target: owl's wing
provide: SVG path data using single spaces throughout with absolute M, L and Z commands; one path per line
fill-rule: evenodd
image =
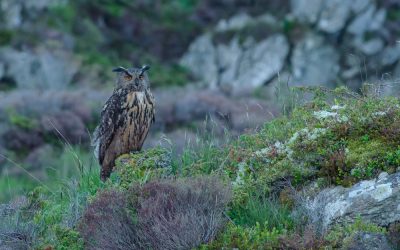
M 94 133 L 92 144 L 95 148 L 95 153 L 96 157 L 99 161 L 100 164 L 102 164 L 106 151 L 110 144 L 114 136 L 117 129 L 121 122 L 120 120 L 121 118 L 120 114 L 122 113 L 120 102 L 121 98 L 118 94 L 114 93 L 107 101 L 103 108 L 101 113 L 100 124 L 96 129 Z
M 148 90 L 145 91 L 145 92 L 148 103 L 150 103 L 152 106 L 152 116 L 151 120 L 153 124 L 155 121 L 155 101 L 154 97 L 150 91 Z

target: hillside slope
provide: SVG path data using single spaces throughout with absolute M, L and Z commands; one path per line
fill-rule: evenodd
M 360 206 L 353 216 L 342 216 L 326 225 L 319 219 L 312 215 L 309 201 L 335 186 L 356 187 L 360 181 L 397 175 L 400 164 L 399 132 L 400 128 L 400 101 L 395 98 L 379 98 L 371 94 L 359 95 L 342 88 L 333 91 L 317 88 L 312 90 L 315 98 L 302 105 L 294 106 L 291 113 L 268 122 L 257 133 L 244 135 L 229 141 L 222 147 L 215 146 L 212 141 L 200 139 L 178 156 L 173 156 L 170 149 L 157 147 L 141 152 L 121 156 L 117 161 L 116 171 L 106 183 L 100 183 L 98 176 L 98 171 L 81 166 L 81 178 L 63 183 L 55 190 L 47 190 L 46 186 L 35 189 L 25 197 L 0 207 L 0 246 L 12 248 L 65 249 L 95 249 L 103 246 L 112 249 L 224 249 L 294 249 L 345 248 L 362 244 L 372 237 L 381 249 L 395 249 L 399 236 L 398 212 L 392 211 L 384 221 L 375 221 L 368 216 L 367 207 Z M 379 204 L 399 204 L 400 198 L 396 190 L 373 204 L 380 214 L 385 212 Z M 397 183 L 389 184 L 394 188 Z

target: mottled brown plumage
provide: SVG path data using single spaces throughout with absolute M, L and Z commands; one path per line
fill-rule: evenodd
M 113 70 L 118 73 L 117 86 L 112 95 L 105 104 L 101 113 L 101 118 L 100 123 L 94 134 L 93 145 L 96 147 L 95 152 L 101 166 L 101 180 L 107 179 L 110 175 L 114 166 L 114 162 L 117 157 L 123 154 L 140 150 L 148 133 L 150 126 L 154 121 L 155 108 L 153 96 L 150 91 L 148 77 L 145 71 L 150 67 L 147 66 L 140 68 L 125 69 L 121 67 Z

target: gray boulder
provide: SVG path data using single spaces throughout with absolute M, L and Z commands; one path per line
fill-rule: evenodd
M 28 23 L 29 18 L 33 16 L 37 17 L 41 12 L 49 7 L 56 5 L 65 4 L 68 0 L 2 0 L 0 3 L 0 13 L 4 15 L 3 21 L 0 25 L 8 29 L 13 29 L 18 28 L 25 23 Z
M 273 78 L 283 67 L 290 48 L 286 37 L 282 34 L 270 32 L 272 34 L 257 40 L 251 35 L 244 37 L 240 37 L 239 31 L 249 26 L 265 27 L 267 30 L 278 25 L 277 21 L 273 16 L 266 14 L 253 18 L 245 14 L 239 14 L 229 19 L 220 21 L 213 31 L 207 33 L 200 36 L 190 45 L 188 50 L 181 59 L 180 63 L 185 67 L 204 85 L 212 89 L 221 89 L 231 94 L 238 95 L 245 95 L 251 93 L 257 88 L 265 84 Z M 228 41 L 220 41 L 216 38 L 220 35 L 229 37 Z M 229 35 L 231 31 L 239 33 L 231 37 Z
M 322 191 L 315 197 L 309 200 L 307 207 L 312 216 L 313 224 L 317 224 L 322 221 L 322 229 L 326 230 L 334 224 L 338 223 L 340 224 L 353 222 L 360 215 L 363 221 L 374 223 L 381 226 L 387 226 L 391 223 L 400 220 L 400 172 L 390 175 L 386 173 L 381 173 L 377 179 L 362 181 L 349 188 L 345 188 L 340 186 L 333 188 L 329 188 Z
M 344 247 L 344 249 L 349 250 L 393 250 L 395 249 L 390 243 L 387 237 L 384 233 L 376 233 L 358 232 L 351 238 L 349 243 L 348 246 Z
M 203 81 L 209 86 L 214 87 L 217 85 L 218 73 L 218 68 L 216 62 L 216 50 L 212 42 L 212 33 L 207 33 L 197 38 L 190 46 L 188 50 L 182 58 L 180 62 L 184 67 L 188 68 L 194 77 Z
M 5 66 L 3 62 L 0 62 L 0 79 L 3 78 L 5 71 Z
M 215 29 L 217 32 L 221 32 L 236 29 L 241 29 L 250 24 L 254 21 L 253 20 L 248 14 L 244 13 L 239 13 L 241 14 L 236 15 L 229 19 L 223 19 L 219 21 Z
M 386 12 L 383 8 L 376 12 L 376 5 L 370 0 L 357 0 L 353 1 L 333 0 L 328 1 L 318 0 L 291 0 L 291 11 L 294 17 L 300 21 L 300 22 L 312 24 L 316 23 L 319 30 L 329 33 L 335 33 L 340 31 L 345 27 L 347 22 L 352 14 L 358 15 L 348 28 L 348 31 L 353 34 L 362 34 L 366 31 L 371 30 L 377 30 L 381 28 L 386 16 Z
M 66 88 L 79 68 L 79 63 L 72 58 L 71 55 L 61 51 L 54 51 L 54 52 L 42 49 L 34 52 L 28 51 L 19 51 L 12 49 L 2 49 L 0 52 L 0 60 L 4 62 L 5 68 L 4 76 L 13 79 L 16 83 L 18 88 L 25 89 L 55 89 L 57 90 Z
M 317 22 L 319 16 L 323 5 L 323 1 L 321 0 L 291 0 L 291 9 L 292 13 L 299 21 L 313 24 L 313 23 Z
M 22 23 L 22 4 L 17 1 L 8 0 L 4 0 L 0 2 L 0 8 L 1 12 L 3 15 L 3 20 L 1 20 L 5 22 L 2 24 L 6 27 L 5 28 L 11 29 L 19 27 Z
M 400 44 L 396 44 L 396 45 L 387 47 L 381 52 L 380 57 L 380 63 L 383 65 L 381 66 L 386 66 L 391 65 L 399 61 L 400 57 Z
M 318 25 L 319 29 L 328 33 L 334 33 L 338 32 L 343 29 L 351 13 L 351 9 L 352 1 L 334 0 L 327 1 L 323 1 L 323 3 L 319 18 Z
M 284 35 L 279 34 L 273 35 L 261 41 L 257 42 L 249 36 L 243 44 L 239 44 L 239 38 L 235 37 L 227 44 L 220 43 L 214 46 L 212 42 L 212 34 L 208 33 L 196 39 L 194 43 L 190 46 L 188 51 L 181 60 L 181 64 L 190 70 L 193 75 L 199 79 L 202 83 L 210 88 L 219 88 L 234 95 L 238 95 L 251 93 L 255 89 L 263 85 L 273 78 L 283 67 L 286 58 L 289 52 L 289 45 L 287 40 Z
M 374 38 L 367 41 L 359 41 L 356 39 L 355 41 L 356 45 L 355 47 L 359 49 L 364 54 L 368 56 L 374 55 L 378 53 L 384 49 L 384 41 L 380 38 Z
M 292 68 L 293 78 L 290 82 L 292 85 L 301 86 L 305 85 L 318 86 L 316 85 L 333 86 L 340 70 L 339 63 L 339 55 L 333 46 L 326 44 L 323 37 L 310 33 L 301 41 L 295 46 L 291 60 L 293 69 Z
M 235 78 L 228 82 L 221 82 L 221 85 L 230 84 L 232 87 L 235 94 L 242 92 L 248 93 L 270 81 L 283 67 L 287 56 L 289 52 L 289 45 L 287 39 L 281 33 L 270 37 L 255 44 L 254 45 L 244 49 L 242 55 L 238 61 L 236 69 L 237 71 Z
M 377 10 L 375 4 L 370 4 L 367 10 L 364 11 L 359 14 L 350 24 L 347 28 L 347 32 L 354 35 L 359 36 L 363 35 L 365 32 L 372 31 L 376 31 L 380 30 L 383 26 L 384 22 L 386 18 L 386 11 L 385 9 L 381 9 Z

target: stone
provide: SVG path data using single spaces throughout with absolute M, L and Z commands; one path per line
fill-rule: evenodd
M 275 76 L 276 76 L 283 67 L 287 56 L 289 52 L 289 45 L 287 39 L 282 34 L 277 34 L 266 39 L 258 43 L 244 51 L 237 65 L 237 77 L 230 82 L 222 82 L 219 84 L 223 85 L 230 84 L 232 87 L 232 93 L 237 94 L 243 94 L 242 92 L 247 94 L 257 88 L 265 84 Z
M 14 29 L 19 27 L 22 23 L 22 6 L 18 1 L 8 0 L 4 0 L 0 2 L 0 8 L 3 15 L 4 23 L 5 28 L 10 29 Z
M 375 5 L 371 4 L 367 10 L 363 12 L 360 13 L 350 24 L 347 28 L 347 32 L 354 35 L 358 36 L 362 36 L 365 32 L 372 31 L 377 31 L 381 30 L 383 26 L 386 19 L 386 10 L 382 8 L 382 9 L 377 10 Z
M 334 33 L 338 32 L 343 29 L 351 13 L 351 9 L 352 1 L 334 0 L 330 0 L 328 1 L 324 1 L 323 7 L 320 13 L 318 24 L 319 29 L 328 33 Z
M 226 92 L 235 95 L 245 95 L 251 93 L 257 88 L 265 84 L 275 76 L 283 67 L 287 56 L 289 52 L 289 44 L 285 36 L 281 34 L 272 35 L 258 42 L 249 36 L 241 45 L 238 37 L 233 37 L 229 43 L 225 44 L 221 43 L 214 46 L 212 43 L 212 35 L 209 33 L 200 37 L 190 46 L 188 51 L 181 60 L 181 64 L 190 70 L 193 75 L 197 78 L 205 85 L 212 89 L 220 88 Z
M 375 14 L 372 20 L 371 21 L 369 29 L 371 31 L 379 31 L 383 26 L 386 19 L 386 15 L 387 13 L 386 9 L 382 8 L 375 13 Z
M 363 232 L 359 232 L 357 233 L 351 237 L 350 242 L 344 248 L 344 249 L 349 250 L 393 250 L 395 249 L 390 243 L 387 237 L 384 233 L 373 233 Z
M 292 66 L 293 79 L 290 80 L 290 85 L 299 86 L 316 86 L 320 85 L 327 86 L 334 86 L 335 82 L 340 70 L 339 63 L 339 55 L 333 46 L 326 44 L 323 37 L 310 33 L 303 40 L 298 42 L 295 46 L 291 60 Z
M 78 70 L 79 64 L 69 55 L 64 52 L 60 51 L 51 52 L 47 50 L 41 49 L 35 52 L 27 51 L 19 51 L 12 49 L 4 49 L 0 51 L 0 58 L 6 66 L 6 70 L 4 75 L 12 79 L 16 82 L 18 88 L 23 89 L 38 89 L 42 90 L 53 89 L 59 90 L 64 89 L 69 85 L 73 77 Z
M 376 9 L 375 5 L 370 5 L 368 9 L 365 11 L 359 14 L 350 24 L 347 29 L 347 33 L 348 32 L 354 35 L 360 36 L 366 32 L 369 28 L 370 22 L 373 18 Z
M 240 14 L 234 16 L 229 19 L 223 19 L 219 21 L 215 29 L 215 31 L 220 32 L 222 32 L 230 30 L 236 30 L 241 29 L 253 22 L 253 20 L 248 14 L 244 13 L 240 13 Z
M 29 18 L 33 16 L 37 17 L 44 10 L 51 6 L 58 5 L 66 4 L 67 0 L 2 0 L 0 3 L 0 11 L 4 16 L 4 23 L 0 25 L 8 29 L 14 29 L 19 28 L 25 23 L 29 23 Z
M 313 223 L 317 224 L 321 219 L 323 231 L 336 224 L 352 223 L 359 215 L 364 222 L 373 223 L 382 226 L 387 226 L 391 223 L 400 220 L 400 172 L 390 175 L 382 174 L 376 179 L 362 181 L 348 188 L 339 186 L 322 190 L 317 196 L 309 200 L 308 207 L 310 214 L 314 214 L 313 219 Z
M 358 14 L 364 11 L 372 4 L 372 0 L 354 0 L 351 2 L 351 6 L 350 6 L 353 13 Z
M 383 50 L 384 46 L 384 41 L 380 38 L 374 38 L 362 43 L 358 46 L 357 46 L 359 50 L 368 56 L 374 55 L 378 53 Z
M 216 50 L 212 42 L 212 33 L 207 33 L 197 38 L 190 46 L 188 50 L 184 55 L 180 61 L 180 64 L 190 70 L 194 77 L 200 79 L 210 87 L 216 87 L 217 83 L 218 73 L 218 68 L 216 62 Z
M 323 0 L 291 0 L 291 11 L 292 13 L 299 21 L 313 24 L 317 22 L 319 16 L 324 2 Z
M 5 71 L 5 66 L 3 62 L 0 62 L 0 79 L 2 79 L 4 75 Z
M 400 44 L 395 44 L 397 45 L 386 47 L 381 53 L 380 58 L 380 62 L 382 65 L 383 66 L 391 65 L 399 61 L 400 57 Z
M 219 80 L 219 85 L 222 86 L 222 89 L 226 88 L 230 88 L 232 81 L 236 80 L 237 74 L 237 70 L 238 72 L 237 66 L 240 62 L 243 53 L 242 48 L 239 43 L 239 37 L 234 37 L 228 45 L 222 44 L 217 44 L 217 52 L 219 71 L 220 75 Z M 246 41 L 249 43 L 249 40 Z

